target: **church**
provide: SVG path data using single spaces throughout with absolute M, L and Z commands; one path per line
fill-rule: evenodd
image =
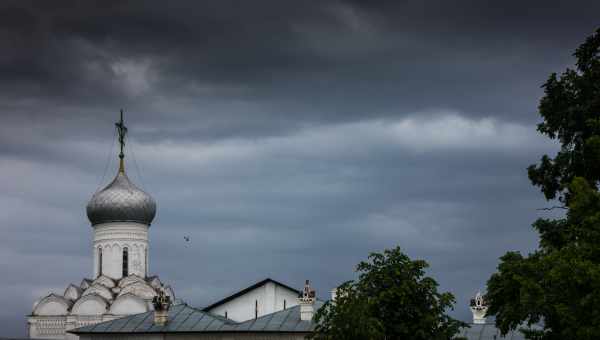
M 34 303 L 32 312 L 28 319 L 28 330 L 30 338 L 43 338 L 62 339 L 68 337 L 67 330 L 151 310 L 150 300 L 160 291 L 165 291 L 174 301 L 175 295 L 171 287 L 162 283 L 158 276 L 149 276 L 149 230 L 156 213 L 156 203 L 150 195 L 134 185 L 126 174 L 124 149 L 127 130 L 123 122 L 122 111 L 121 119 L 117 126 L 120 144 L 119 167 L 116 175 L 112 182 L 94 194 L 87 205 L 87 213 L 92 229 L 93 243 L 92 247 L 93 263 L 93 278 L 83 278 L 79 284 L 69 284 L 61 295 L 53 293 L 43 297 Z
M 153 299 L 161 294 L 167 296 L 172 304 L 181 305 L 171 286 L 162 282 L 159 277 L 149 274 L 149 230 L 156 213 L 156 202 L 150 195 L 136 186 L 126 175 L 124 150 L 127 131 L 121 111 L 121 119 L 116 125 L 120 147 L 117 175 L 107 186 L 93 194 L 86 208 L 88 218 L 92 228 L 93 243 L 92 247 L 93 261 L 92 278 L 83 278 L 79 284 L 68 284 L 63 293 L 51 293 L 34 302 L 31 314 L 27 318 L 29 337 L 47 339 L 77 339 L 76 335 L 69 333 L 70 330 L 113 320 L 154 310 Z M 299 303 L 298 297 L 301 291 L 269 278 L 241 290 L 208 306 L 197 312 L 227 322 L 239 322 L 256 319 L 281 311 L 292 312 Z M 304 324 L 304 331 L 310 327 Z M 299 312 L 297 321 L 301 321 Z
M 27 318 L 29 337 L 35 339 L 98 340 L 138 340 L 142 338 L 155 340 L 226 339 L 280 340 L 303 339 L 315 329 L 313 315 L 325 303 L 317 298 L 307 279 L 302 291 L 270 278 L 265 279 L 202 308 L 194 308 L 177 299 L 173 289 L 156 276 L 149 274 L 149 231 L 157 209 L 155 199 L 131 182 L 126 173 L 124 148 L 127 132 L 121 110 L 121 119 L 116 125 L 120 147 L 118 169 L 115 177 L 107 186 L 93 194 L 87 206 L 87 215 L 92 228 L 93 278 L 83 278 L 79 284 L 69 284 L 62 294 L 52 293 L 34 302 L 31 314 Z M 521 332 L 512 332 L 505 338 L 501 337 L 496 328 L 485 320 L 486 305 L 483 296 L 479 295 L 470 303 L 474 317 L 472 326 L 462 330 L 460 335 L 472 339 L 523 339 Z M 335 289 L 331 295 L 331 301 L 335 300 Z

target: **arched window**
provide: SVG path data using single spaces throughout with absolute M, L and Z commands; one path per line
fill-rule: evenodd
M 128 276 L 128 249 L 129 248 L 125 247 L 123 249 L 123 259 L 122 272 L 122 276 L 124 277 Z
M 98 276 L 101 276 L 102 274 L 103 256 L 102 252 L 102 248 L 100 246 L 98 249 Z

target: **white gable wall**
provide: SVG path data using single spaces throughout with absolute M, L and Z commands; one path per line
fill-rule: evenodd
M 239 322 L 249 320 L 255 318 L 255 308 L 257 302 L 258 304 L 258 317 L 284 309 L 284 300 L 287 309 L 297 305 L 298 293 L 285 287 L 279 285 L 272 282 L 268 282 L 252 290 L 225 303 L 208 310 L 211 313 L 223 316 L 227 315 L 228 318 Z

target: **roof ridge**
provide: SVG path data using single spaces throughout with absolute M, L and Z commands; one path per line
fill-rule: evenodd
M 302 292 L 299 290 L 274 279 L 268 277 L 255 283 L 247 287 L 237 291 L 201 309 L 204 311 L 207 311 L 217 306 L 221 305 L 234 299 L 239 296 L 240 296 L 269 282 L 271 282 L 293 291 L 299 294 Z

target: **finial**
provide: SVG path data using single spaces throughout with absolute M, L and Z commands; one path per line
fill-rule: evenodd
M 486 324 L 486 314 L 489 306 L 486 297 L 479 290 L 476 295 L 471 299 L 470 304 L 470 308 L 473 314 L 473 324 Z
M 154 309 L 154 323 L 158 325 L 163 326 L 168 322 L 168 312 L 170 308 L 171 304 L 171 300 L 169 296 L 165 293 L 164 288 L 160 287 L 158 290 L 158 294 L 153 297 L 152 302 Z
M 316 299 L 316 295 L 315 290 L 311 288 L 309 280 L 306 280 L 304 288 L 299 297 L 298 302 L 300 306 L 300 319 L 303 321 L 308 321 L 312 320 L 314 313 L 314 303 Z
M 121 108 L 120 113 L 120 121 L 116 123 L 115 124 L 117 128 L 118 135 L 118 140 L 120 144 L 120 151 L 119 155 L 120 161 L 119 168 L 119 172 L 123 173 L 125 172 L 124 167 L 124 155 L 125 139 L 127 131 L 127 127 L 124 125 L 123 116 L 123 111 Z

